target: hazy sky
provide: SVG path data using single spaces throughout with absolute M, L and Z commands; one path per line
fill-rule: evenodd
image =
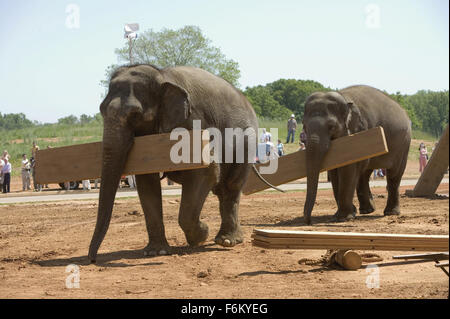
M 123 29 L 125 23 L 138 22 L 142 30 L 151 29 L 159 31 L 163 28 L 177 29 L 186 25 L 196 25 L 226 56 L 238 62 L 241 70 L 240 88 L 268 83 L 281 78 L 313 79 L 333 88 L 341 88 L 354 84 L 368 84 L 388 91 L 412 94 L 421 89 L 440 90 L 449 89 L 449 0 L 409 0 L 381 1 L 347 0 L 343 1 L 257 0 L 110 1 L 103 0 L 93 1 L 78 0 L 68 1 L 20 0 L 16 1 L 0 0 L 0 113 L 25 113 L 29 119 L 54 123 L 58 118 L 72 114 L 97 114 L 103 89 L 99 84 L 107 66 L 118 62 L 113 49 L 124 46 Z M 79 8 L 79 22 L 75 14 Z

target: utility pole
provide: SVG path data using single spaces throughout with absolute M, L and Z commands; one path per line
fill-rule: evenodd
M 137 36 L 137 32 L 139 29 L 139 24 L 135 23 L 130 23 L 132 24 L 126 24 L 124 28 L 125 34 L 124 33 L 124 38 L 128 39 L 129 51 L 129 58 L 130 64 L 133 64 L 134 63 L 132 53 L 133 39 L 136 39 L 138 35 Z

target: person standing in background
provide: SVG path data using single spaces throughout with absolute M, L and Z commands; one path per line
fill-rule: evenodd
M 39 149 L 39 146 L 36 145 L 36 141 L 33 141 L 32 145 L 31 154 L 32 154 L 32 158 L 36 159 L 34 158 L 36 158 L 36 153 Z
M 300 142 L 304 144 L 306 148 L 307 137 L 306 133 L 304 129 L 305 128 L 303 128 L 300 134 L 299 139 L 300 137 Z
M 294 144 L 295 136 L 295 132 L 297 127 L 297 123 L 295 119 L 295 115 L 293 113 L 287 123 L 287 127 L 288 133 L 286 141 L 286 144 L 290 143 L 289 142 L 290 139 L 292 144 L 293 142 Z
M 278 141 L 277 148 L 278 154 L 280 157 L 284 155 L 284 146 L 279 138 Z
M 22 179 L 23 191 L 32 189 L 31 188 L 30 185 L 30 175 L 31 165 L 28 159 L 27 158 L 26 154 L 23 154 L 22 156 L 21 171 Z
M 419 151 L 420 155 L 419 156 L 419 162 L 420 166 L 419 169 L 420 173 L 423 173 L 423 171 L 426 165 L 427 165 L 428 157 L 427 149 L 424 143 L 422 142 L 419 147 Z
M 32 157 L 30 158 L 31 170 L 31 174 L 33 179 L 33 183 L 34 191 L 41 191 L 41 185 L 36 182 L 35 173 L 35 161 L 34 157 Z
M 2 170 L 5 164 L 5 161 L 4 163 L 3 158 L 0 158 L 0 190 L 4 189 L 3 188 L 3 177 Z
M 10 179 L 12 168 L 11 164 L 9 161 L 8 157 L 7 157 L 3 159 L 3 160 L 5 164 L 2 169 L 3 181 L 3 193 L 9 193 L 10 191 Z

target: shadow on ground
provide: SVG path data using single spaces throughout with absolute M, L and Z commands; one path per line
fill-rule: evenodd
M 122 267 L 145 266 L 155 266 L 165 264 L 162 262 L 157 262 L 157 261 L 145 263 L 139 263 L 115 262 L 121 260 L 136 260 L 147 259 L 149 260 L 164 256 L 144 256 L 143 249 L 139 249 L 135 250 L 124 250 L 102 254 L 98 254 L 97 260 L 95 265 L 102 267 Z M 86 266 L 91 264 L 87 255 L 81 256 L 66 258 L 59 258 L 42 260 L 36 259 L 32 260 L 31 263 L 44 267 L 53 267 L 66 266 L 70 264 L 74 264 L 82 266 Z M 169 255 L 188 255 L 200 253 L 205 253 L 219 251 L 228 251 L 231 249 L 215 247 L 210 246 L 216 246 L 214 243 L 202 246 L 194 247 L 187 246 L 179 247 L 172 247 Z
M 260 223 L 256 224 L 257 223 L 241 223 L 245 226 L 264 227 L 288 227 L 311 226 L 306 224 L 303 217 L 297 217 L 289 220 L 286 220 L 271 224 L 265 223 L 264 224 Z M 348 227 L 354 227 L 354 225 L 348 224 L 344 224 L 348 221 L 340 222 L 334 220 L 334 215 L 326 215 L 324 216 L 320 216 L 312 217 L 312 225 L 320 226 L 339 227 L 345 228 Z M 374 220 L 379 219 L 385 217 L 382 215 L 357 215 L 355 220 L 358 221 L 370 220 Z

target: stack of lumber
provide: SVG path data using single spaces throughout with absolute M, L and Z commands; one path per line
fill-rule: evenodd
M 449 235 L 417 235 L 395 234 L 364 233 L 334 232 L 300 231 L 274 230 L 263 230 L 255 229 L 252 235 L 253 241 L 253 245 L 266 248 L 281 249 L 343 249 L 366 250 L 405 251 L 416 251 L 443 252 L 449 250 Z

